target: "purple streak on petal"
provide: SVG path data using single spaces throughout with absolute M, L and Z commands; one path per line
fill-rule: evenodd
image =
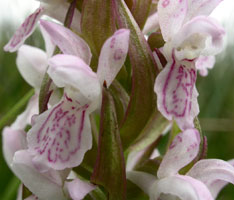
M 43 13 L 44 9 L 43 7 L 39 7 L 36 11 L 26 18 L 26 19 L 23 23 L 17 30 L 9 42 L 5 45 L 4 50 L 6 51 L 13 52 L 17 50 L 31 34 L 34 30 L 36 26 L 37 21 L 38 21 Z

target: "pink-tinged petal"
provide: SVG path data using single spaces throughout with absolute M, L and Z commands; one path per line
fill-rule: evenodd
M 128 171 L 126 175 L 128 180 L 129 180 L 135 184 L 139 187 L 147 194 L 151 193 L 150 192 L 150 189 L 151 187 L 156 181 L 157 180 L 156 177 L 151 174 L 145 172 L 135 171 Z
M 70 5 L 71 4 L 63 0 L 55 0 L 57 1 L 49 0 L 51 1 L 46 1 L 40 4 L 45 8 L 45 14 L 55 19 L 56 19 L 62 23 L 65 21 L 66 14 L 69 8 Z M 81 13 L 77 10 L 79 9 L 75 9 L 71 26 L 72 30 L 79 33 L 81 32 L 80 24 L 81 18 Z
M 212 69 L 215 63 L 215 56 L 199 56 L 198 59 L 196 59 L 195 65 L 197 70 L 199 70 L 200 75 L 203 76 L 207 76 L 208 74 L 208 69 Z
M 185 21 L 187 21 L 195 17 L 195 16 L 204 15 L 208 16 L 218 5 L 219 3 L 223 1 L 224 0 L 189 0 L 188 3 L 188 10 Z
M 176 136 L 172 142 L 161 163 L 157 172 L 158 178 L 161 178 L 176 174 L 177 174 L 180 169 L 190 163 L 197 155 L 199 151 L 200 137 L 199 132 L 195 129 L 187 129 Z
M 40 20 L 40 24 L 48 34 L 49 35 L 52 42 L 59 47 L 61 51 L 65 54 L 73 55 L 77 56 L 83 60 L 89 65 L 92 57 L 90 49 L 86 42 L 80 37 L 67 28 L 61 25 L 56 23 L 43 20 Z
M 100 84 L 96 74 L 91 69 L 84 61 L 77 57 L 70 55 L 57 55 L 49 59 L 49 64 L 50 66 L 48 70 L 48 73 L 58 87 L 65 87 L 69 86 L 78 89 L 88 100 L 92 101 L 98 97 L 100 96 L 101 92 Z
M 209 189 L 214 199 L 216 199 L 216 198 L 221 190 L 229 183 L 227 181 L 219 180 L 215 180 L 214 182 L 209 185 Z M 227 162 L 232 165 L 234 168 L 234 159 L 229 161 Z
M 66 189 L 67 188 L 69 194 L 72 199 L 73 200 L 81 200 L 90 192 L 96 188 L 96 186 L 92 185 L 92 184 L 85 181 L 80 180 L 80 179 L 77 178 L 70 182 L 66 182 L 65 185 Z
M 32 33 L 34 30 L 38 21 L 42 15 L 45 8 L 39 7 L 36 11 L 26 18 L 26 19 L 23 23 L 17 30 L 13 36 L 8 43 L 4 46 L 4 50 L 6 51 L 13 52 L 17 50 Z
M 188 5 L 187 0 L 159 0 L 158 5 L 158 17 L 161 30 L 164 40 L 167 41 L 175 35 L 180 29 L 186 16 L 187 10 Z
M 45 174 L 39 173 L 39 172 L 35 167 L 32 162 L 32 156 L 25 150 L 21 150 L 23 151 L 17 151 L 15 154 L 12 166 L 12 168 L 16 175 L 30 191 L 34 194 L 40 199 L 54 199 L 65 200 L 64 193 L 63 195 L 62 185 L 53 181 L 52 177 L 50 177 L 49 173 L 43 173 Z
M 80 102 L 72 99 L 65 95 L 65 96 L 61 102 L 35 118 L 35 122 L 30 130 L 27 135 L 28 144 L 30 153 L 34 156 L 33 162 L 37 163 L 42 163 L 47 166 L 57 170 L 61 170 L 67 168 L 71 168 L 79 165 L 82 161 L 85 153 L 91 148 L 92 144 L 92 137 L 90 124 L 89 117 L 88 104 L 80 105 Z
M 33 115 L 38 114 L 38 94 L 34 94 L 30 99 L 24 112 L 17 116 L 16 120 L 15 121 L 11 126 L 12 129 L 19 130 L 24 130 L 24 128 L 29 124 L 30 126 L 31 122 L 31 119 Z
M 144 26 L 143 30 L 143 34 L 147 34 L 151 32 L 156 31 L 160 28 L 159 23 L 158 17 L 158 13 L 156 11 L 155 13 L 148 17 L 148 18 Z
M 156 79 L 154 90 L 157 95 L 157 105 L 160 112 L 169 120 L 175 119 L 178 124 L 181 130 L 185 130 L 185 129 L 194 127 L 193 121 L 195 117 L 199 114 L 199 109 L 197 99 L 198 94 L 195 86 L 196 76 L 196 70 L 193 61 L 185 61 L 181 63 L 177 62 L 173 56 L 173 61 L 167 63 L 165 67 L 159 74 Z
M 217 23 L 213 18 L 203 16 L 199 16 L 194 18 L 190 21 L 185 24 L 182 28 L 175 36 L 172 42 L 172 46 L 176 49 L 175 53 L 177 58 L 180 60 L 184 59 L 193 59 L 198 57 L 201 55 L 207 56 L 211 55 L 215 55 L 222 51 L 224 44 L 224 38 L 225 32 L 222 26 Z
M 150 198 L 151 200 L 162 199 L 162 200 L 166 199 L 170 199 L 191 200 L 213 200 L 213 199 L 207 187 L 201 182 L 188 176 L 176 175 L 172 176 L 161 179 L 160 180 L 155 182 L 150 189 Z
M 113 33 L 115 34 L 108 39 L 107 39 L 102 48 L 100 53 L 98 67 L 97 71 L 97 75 L 99 79 L 102 85 L 105 79 L 108 88 L 111 85 L 112 81 L 113 81 L 123 65 L 125 61 L 128 52 L 129 40 L 130 31 L 126 29 L 121 29 Z
M 187 174 L 187 175 L 195 178 L 203 182 L 209 188 L 215 198 L 218 193 L 220 190 L 217 189 L 220 188 L 221 189 L 223 185 L 220 181 L 228 182 L 234 184 L 234 167 L 229 163 L 225 161 L 217 159 L 205 159 L 197 162 L 190 170 Z
M 19 49 L 16 61 L 17 66 L 20 73 L 23 77 L 27 83 L 28 83 L 33 87 L 37 89 L 39 89 L 41 85 L 41 83 L 47 68 L 47 56 L 45 52 L 38 48 L 26 45 L 22 45 Z
M 21 150 L 26 148 L 26 133 L 22 130 L 16 130 L 10 127 L 5 127 L 3 130 L 3 154 L 6 162 L 10 168 L 13 160 L 13 157 L 16 151 Z
M 51 56 L 55 53 L 54 52 L 56 46 L 52 41 L 50 38 L 50 37 L 46 30 L 41 26 L 40 25 L 40 30 L 42 34 L 45 44 L 46 52 L 48 58 L 53 57 Z

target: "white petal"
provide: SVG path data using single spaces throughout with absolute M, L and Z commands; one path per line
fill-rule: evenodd
M 41 83 L 47 68 L 47 56 L 45 52 L 38 48 L 26 45 L 22 45 L 19 49 L 16 61 L 17 66 L 20 73 L 27 82 L 33 87 L 37 89 L 39 89 L 41 85 Z
M 70 5 L 71 4 L 63 0 L 50 0 L 48 1 L 44 1 L 44 3 L 42 3 L 42 6 L 45 7 L 45 14 L 49 16 L 58 20 L 63 23 L 65 20 L 66 14 L 69 8 Z M 79 33 L 81 32 L 80 25 L 81 17 L 81 13 L 77 10 L 79 9 L 75 9 L 75 10 L 71 26 L 71 28 L 75 31 Z
M 224 38 L 225 32 L 223 28 L 212 18 L 203 16 L 199 16 L 194 18 L 190 21 L 185 24 L 175 36 L 172 42 L 172 46 L 176 49 L 175 53 L 177 58 L 180 60 L 184 59 L 193 59 L 198 57 L 201 55 L 207 56 L 210 55 L 215 55 L 222 51 L 224 44 Z
M 38 20 L 39 20 L 43 13 L 44 9 L 43 7 L 39 7 L 36 11 L 26 18 L 22 25 L 20 26 L 14 34 L 13 36 L 8 43 L 4 46 L 4 50 L 6 51 L 13 52 L 17 50 L 32 33 L 35 29 Z
M 197 179 L 205 183 L 215 197 L 220 190 L 216 191 L 217 188 L 222 188 L 220 184 L 220 182 L 216 182 L 216 181 L 221 181 L 219 180 L 227 182 L 234 184 L 234 167 L 230 164 L 229 163 L 222 160 L 216 159 L 205 159 L 197 162 L 190 170 L 187 174 L 188 175 Z
M 130 31 L 126 29 L 121 29 L 117 31 L 116 31 L 113 36 L 110 37 L 104 44 L 102 48 L 100 53 L 98 67 L 97 71 L 97 75 L 99 79 L 101 84 L 103 84 L 104 80 L 106 81 L 107 85 L 108 88 L 112 82 L 113 81 L 123 65 L 125 61 L 128 51 L 129 41 L 129 37 Z
M 218 5 L 222 0 L 189 0 L 188 3 L 188 10 L 185 21 L 187 21 L 195 17 L 195 16 L 204 15 L 208 16 Z
M 16 130 L 10 127 L 5 127 L 3 130 L 3 154 L 7 164 L 11 169 L 12 160 L 13 162 L 13 157 L 16 151 L 21 150 L 25 148 L 26 140 L 26 133 L 22 130 Z
M 73 200 L 81 200 L 90 192 L 96 188 L 96 186 L 92 185 L 92 184 L 85 181 L 80 180 L 80 179 L 77 178 L 75 179 L 74 180 L 70 182 L 67 182 L 66 181 L 65 186 L 68 190 L 69 194 L 72 199 Z
M 74 56 L 68 55 L 57 55 L 49 59 L 49 64 L 50 66 L 48 70 L 48 73 L 58 87 L 65 87 L 69 86 L 74 88 L 80 91 L 85 97 L 91 101 L 95 99 L 100 96 L 101 92 L 100 84 L 98 79 L 96 73 L 93 72 L 90 67 L 86 64 L 79 58 Z
M 61 51 L 65 54 L 73 55 L 77 56 L 83 60 L 89 65 L 91 60 L 91 51 L 89 47 L 85 41 L 80 37 L 67 28 L 61 25 L 56 23 L 43 20 L 40 20 L 40 24 L 48 34 L 49 35 L 52 42 L 59 47 Z
M 219 180 L 215 180 L 214 182 L 209 185 L 209 189 L 214 199 L 216 199 L 216 198 L 221 190 L 229 183 L 227 181 Z M 234 168 L 234 159 L 229 161 L 227 162 L 232 165 Z
M 215 63 L 215 56 L 199 56 L 197 60 L 196 61 L 195 65 L 197 70 L 199 70 L 199 72 L 201 76 L 207 76 L 208 72 L 208 69 L 212 69 Z
M 173 61 L 167 63 L 166 67 L 160 72 L 156 79 L 154 90 L 157 95 L 157 105 L 160 112 L 169 120 L 175 119 L 179 126 L 181 130 L 185 130 L 185 129 L 194 127 L 193 121 L 195 117 L 199 114 L 199 109 L 197 99 L 198 94 L 195 86 L 196 76 L 196 72 L 195 67 L 193 62 L 188 61 L 181 63 L 176 61 L 173 56 Z
M 160 198 L 160 200 L 176 199 L 178 198 L 181 200 L 213 200 L 213 199 L 209 191 L 205 185 L 201 182 L 188 176 L 174 175 L 176 176 L 172 176 L 161 179 L 158 181 L 156 181 L 150 189 L 150 200 L 156 200 Z
M 187 11 L 188 4 L 187 0 L 159 0 L 158 5 L 158 17 L 160 26 L 164 40 L 167 41 L 175 35 L 180 29 L 182 25 L 186 15 Z
M 144 26 L 143 30 L 143 34 L 147 34 L 151 32 L 156 31 L 160 28 L 159 25 L 158 14 L 156 11 L 155 13 L 148 17 L 148 18 Z
M 32 158 L 26 150 L 22 150 L 15 153 L 15 154 L 12 166 L 13 170 L 19 178 L 30 191 L 34 194 L 40 199 L 47 200 L 56 199 L 60 200 L 64 200 L 66 199 L 63 194 L 62 187 L 62 186 L 57 183 L 52 181 L 48 175 L 48 173 L 44 174 L 39 173 L 32 163 Z
M 91 148 L 92 144 L 92 137 L 90 123 L 89 119 L 88 104 L 82 105 L 76 100 L 73 101 L 70 97 L 65 96 L 61 102 L 40 115 L 36 117 L 34 124 L 30 130 L 27 135 L 28 144 L 30 152 L 34 157 L 34 162 L 38 163 L 42 163 L 47 166 L 57 170 L 61 170 L 67 168 L 71 168 L 79 165 L 82 161 L 85 153 Z
M 139 187 L 147 194 L 151 193 L 150 192 L 150 189 L 152 185 L 156 182 L 156 177 L 150 174 L 144 172 L 134 171 L 130 171 L 125 175 L 127 175 L 127 179 L 134 183 L 135 184 Z
M 158 178 L 161 178 L 176 174 L 177 174 L 180 169 L 190 163 L 197 155 L 199 151 L 200 137 L 199 132 L 195 129 L 188 129 L 176 136 L 172 142 L 161 163 L 157 172 Z

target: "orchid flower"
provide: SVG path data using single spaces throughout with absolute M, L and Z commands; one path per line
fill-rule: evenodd
M 163 48 L 163 53 L 168 62 L 164 69 L 157 76 L 154 89 L 158 97 L 157 100 L 158 110 L 169 120 L 175 119 L 181 130 L 194 127 L 193 120 L 198 115 L 199 111 L 197 100 L 198 93 L 195 86 L 197 69 L 201 70 L 203 75 L 205 75 L 208 68 L 212 67 L 214 57 L 210 57 L 222 51 L 224 31 L 222 27 L 213 19 L 205 15 L 209 15 L 214 8 L 222 1 L 220 0 L 213 0 L 209 1 L 205 0 L 182 0 L 178 1 L 160 0 L 158 3 L 158 15 L 159 23 L 163 38 L 166 42 Z M 206 56 L 207 60 L 199 56 Z M 195 65 L 196 59 L 198 59 L 197 63 Z
M 30 15 L 29 15 L 17 30 L 8 43 L 5 45 L 4 50 L 6 51 L 13 52 L 17 50 L 31 34 L 32 34 L 36 27 L 37 23 L 42 16 L 42 15 L 46 15 L 58 20 L 63 23 L 65 19 L 67 11 L 69 7 L 69 3 L 64 0 L 49 0 L 51 1 L 45 0 L 41 0 L 40 6 Z M 76 22 L 71 24 L 71 28 L 78 32 L 80 32 L 80 23 L 77 23 L 78 22 L 80 22 L 81 15 L 77 9 L 76 9 L 74 13 L 74 20 L 72 21 Z
M 105 80 L 108 88 L 122 66 L 125 60 L 128 50 L 129 30 L 121 29 L 115 32 L 113 36 L 106 40 L 102 48 L 100 55 L 97 73 L 93 72 L 89 65 L 91 58 L 91 53 L 85 48 L 89 46 L 80 43 L 82 39 L 77 36 L 68 29 L 58 24 L 41 20 L 41 25 L 52 39 L 53 43 L 59 47 L 65 54 L 61 55 L 57 55 L 49 59 L 49 66 L 48 73 L 56 86 L 60 88 L 64 88 L 64 96 L 59 103 L 50 108 L 50 109 L 34 118 L 32 127 L 27 135 L 29 150 L 33 157 L 33 162 L 38 163 L 43 163 L 46 167 L 61 170 L 77 166 L 82 162 L 84 155 L 92 146 L 92 136 L 89 118 L 89 114 L 99 107 L 101 96 L 101 88 Z M 77 52 L 84 52 L 81 54 L 77 55 Z M 73 48 L 70 47 L 72 43 Z
M 195 129 L 187 129 L 176 136 L 171 144 L 162 161 L 157 172 L 157 178 L 149 173 L 133 171 L 127 173 L 127 178 L 143 189 L 149 195 L 151 200 L 167 200 L 171 199 L 190 200 L 211 200 L 215 198 L 222 187 L 228 182 L 234 184 L 234 167 L 230 163 L 217 159 L 203 159 L 199 161 L 184 175 L 179 174 L 179 170 L 187 165 L 196 158 L 199 151 L 200 137 L 199 132 Z M 218 192 L 216 192 L 215 188 L 219 188 Z

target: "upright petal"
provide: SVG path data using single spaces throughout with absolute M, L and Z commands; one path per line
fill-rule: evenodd
M 100 96 L 101 92 L 100 84 L 98 79 L 96 73 L 94 73 L 88 65 L 84 63 L 84 61 L 77 57 L 70 55 L 57 55 L 49 59 L 49 64 L 50 66 L 48 70 L 48 73 L 58 87 L 65 87 L 69 86 L 74 88 L 80 91 L 87 99 L 91 101 L 95 100 Z
M 208 74 L 208 69 L 212 69 L 215 63 L 215 56 L 199 56 L 198 59 L 196 59 L 195 65 L 197 70 L 199 70 L 200 75 L 203 76 L 207 76 Z
M 224 38 L 225 32 L 223 28 L 212 18 L 203 16 L 199 16 L 194 18 L 190 21 L 186 23 L 183 27 L 175 36 L 172 42 L 172 46 L 176 49 L 175 53 L 177 58 L 180 60 L 184 59 L 192 59 L 196 58 L 201 55 L 207 56 L 210 55 L 215 55 L 222 51 L 224 44 Z
M 181 130 L 185 130 L 185 129 L 194 127 L 193 121 L 195 117 L 199 114 L 199 109 L 197 99 L 198 94 L 195 87 L 196 75 L 196 70 L 193 61 L 177 62 L 173 56 L 173 61 L 167 63 L 165 67 L 159 74 L 156 79 L 154 90 L 157 95 L 157 105 L 160 112 L 169 120 L 175 119 L 179 126 Z
M 159 0 L 158 5 L 158 17 L 161 30 L 164 40 L 167 41 L 175 35 L 180 29 L 182 25 L 184 20 L 187 13 L 188 4 L 187 0 Z
M 160 165 L 157 174 L 159 179 L 160 178 L 161 178 L 176 174 L 177 174 L 180 169 L 190 163 L 197 155 L 199 151 L 200 138 L 199 133 L 196 129 L 187 129 L 186 131 L 182 132 L 174 138 Z
M 151 32 L 156 31 L 160 28 L 159 25 L 158 14 L 156 11 L 155 13 L 148 17 L 148 18 L 144 26 L 143 31 L 144 34 L 147 34 Z
M 228 182 L 234 184 L 234 167 L 230 164 L 229 163 L 222 160 L 216 159 L 205 159 L 197 162 L 190 170 L 187 174 L 187 175 L 197 179 L 203 182 L 210 190 L 212 192 L 213 196 L 217 196 L 217 191 L 215 191 L 216 187 L 219 188 L 223 188 L 219 184 L 221 183 L 217 181 L 223 181 Z M 216 182 L 218 184 L 215 186 Z
M 89 119 L 88 104 L 81 105 L 77 99 L 73 100 L 65 95 L 65 96 L 61 102 L 35 118 L 34 123 L 27 135 L 28 145 L 30 153 L 34 156 L 33 162 L 38 163 L 42 163 L 47 166 L 57 170 L 61 170 L 67 168 L 71 168 L 79 165 L 83 159 L 84 154 L 91 148 L 92 144 L 92 137 L 90 123 Z
M 113 33 L 115 34 L 108 39 L 107 39 L 102 48 L 101 51 L 98 64 L 97 75 L 99 79 L 101 84 L 103 84 L 104 80 L 106 81 L 107 85 L 108 88 L 120 70 L 124 63 L 128 52 L 129 40 L 130 31 L 126 29 L 121 29 Z
M 165 200 L 172 199 L 170 200 L 179 198 L 181 200 L 213 200 L 213 199 L 209 191 L 205 185 L 201 182 L 188 176 L 176 175 L 172 176 L 161 179 L 160 180 L 155 182 L 150 189 L 150 200 L 154 200 L 158 199 Z
M 42 80 L 46 71 L 48 65 L 47 62 L 47 56 L 45 52 L 38 48 L 26 45 L 22 45 L 19 49 L 16 61 L 17 66 L 20 73 L 22 75 L 26 82 L 27 82 L 33 87 L 39 89 L 41 85 Z
M 65 188 L 66 187 L 72 200 L 81 200 L 90 192 L 95 189 L 95 186 L 90 183 L 81 180 L 77 178 L 70 182 L 66 182 L 65 184 Z
M 63 193 L 62 186 L 51 178 L 53 178 L 48 175 L 48 173 L 43 174 L 38 171 L 35 167 L 32 162 L 32 156 L 26 150 L 22 150 L 15 153 L 14 159 L 13 161 L 12 168 L 15 173 L 27 188 L 40 199 L 51 200 L 51 199 L 66 200 L 66 199 Z
M 85 41 L 80 37 L 67 28 L 61 25 L 56 23 L 43 20 L 40 20 L 40 24 L 48 34 L 49 35 L 52 42 L 59 47 L 61 51 L 65 54 L 73 55 L 77 56 L 83 60 L 89 65 L 91 60 L 91 51 L 89 47 Z
M 4 46 L 4 50 L 6 51 L 13 52 L 17 50 L 32 33 L 34 30 L 38 21 L 44 12 L 43 13 L 44 9 L 43 7 L 39 7 L 36 11 L 26 18 L 26 19 L 23 23 L 17 30 L 14 34 L 13 36 L 8 43 Z
M 195 17 L 195 16 L 204 15 L 208 16 L 218 5 L 219 3 L 223 1 L 224 0 L 189 0 L 188 3 L 188 10 L 185 21 L 187 21 Z

